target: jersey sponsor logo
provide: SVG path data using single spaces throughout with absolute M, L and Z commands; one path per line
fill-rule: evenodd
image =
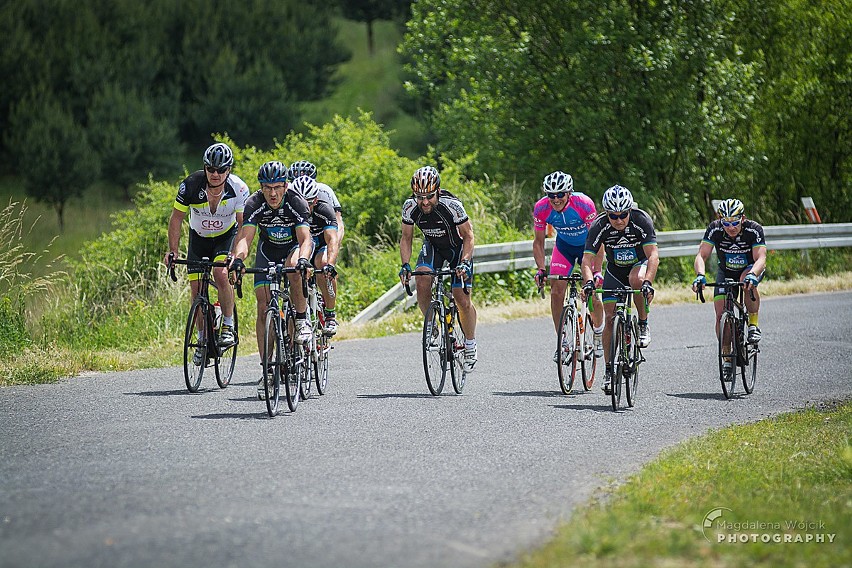
M 178 193 L 180 196 L 184 196 L 186 192 L 186 187 L 185 183 L 181 183 L 179 187 Z
M 203 219 L 201 223 L 202 229 L 210 231 L 215 231 L 223 229 L 225 225 L 221 219 L 212 218 L 214 219 Z
M 268 230 L 268 234 L 271 241 L 276 242 L 285 242 L 292 239 L 292 230 L 288 227 L 270 227 Z
M 741 270 L 745 268 L 748 264 L 747 260 L 746 255 L 742 254 L 731 254 L 726 256 L 726 260 L 725 263 L 727 268 L 734 270 Z
M 622 236 L 615 244 L 614 246 L 617 247 L 628 247 L 626 246 L 632 247 L 633 245 L 632 241 L 625 236 Z
M 614 259 L 616 264 L 621 266 L 634 265 L 637 259 L 637 256 L 634 248 L 630 248 L 620 249 L 614 251 Z
M 425 228 L 421 231 L 428 237 L 440 237 L 446 235 L 447 231 L 443 228 Z

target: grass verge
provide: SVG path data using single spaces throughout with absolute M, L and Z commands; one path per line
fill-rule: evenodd
M 746 425 L 728 427 L 681 444 L 663 454 L 616 490 L 602 494 L 561 527 L 552 542 L 522 558 L 513 568 L 536 568 L 558 566 L 644 567 L 648 566 L 711 567 L 768 566 L 852 566 L 849 528 L 852 524 L 852 446 L 852 402 L 835 405 L 824 405 Z

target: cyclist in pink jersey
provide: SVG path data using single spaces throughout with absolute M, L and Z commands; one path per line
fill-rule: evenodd
M 534 227 L 533 254 L 537 268 L 535 282 L 542 288 L 547 278 L 545 251 L 545 237 L 547 225 L 551 225 L 557 234 L 551 258 L 550 275 L 568 275 L 581 264 L 588 230 L 597 214 L 593 200 L 584 194 L 573 190 L 573 180 L 570 175 L 561 171 L 555 171 L 545 177 L 542 186 L 545 196 L 535 204 L 533 213 Z M 563 280 L 553 280 L 551 284 L 551 309 L 554 326 L 557 334 L 568 283 Z M 599 299 L 595 296 L 595 309 L 592 314 L 595 334 L 596 357 L 602 356 L 601 335 L 603 328 L 603 311 Z M 598 258 L 597 275 L 600 276 L 600 262 Z M 558 360 L 558 350 L 553 359 Z

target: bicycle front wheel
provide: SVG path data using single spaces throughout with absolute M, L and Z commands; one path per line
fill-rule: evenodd
M 611 340 L 611 353 L 610 362 L 612 363 L 613 373 L 611 385 L 611 402 L 613 410 L 618 410 L 621 404 L 621 400 L 623 377 L 626 367 L 626 335 L 625 322 L 617 316 L 614 320 L 613 333 Z
M 630 348 L 626 350 L 628 357 L 628 364 L 625 379 L 625 389 L 626 401 L 629 408 L 634 406 L 636 392 L 638 384 L 639 372 L 639 365 L 641 358 L 641 353 L 638 344 L 638 325 L 635 319 L 630 323 L 630 331 L 631 335 Z
M 758 345 L 742 343 L 741 348 L 745 354 L 744 361 L 745 365 L 740 367 L 741 373 L 741 377 L 744 389 L 747 394 L 753 393 L 757 373 L 759 349 Z M 743 335 L 745 336 L 747 330 L 743 329 Z
M 295 314 L 288 307 L 286 319 L 282 323 L 282 358 L 283 366 L 281 376 L 281 380 L 285 386 L 285 392 L 288 408 L 294 413 L 300 400 L 300 387 L 305 365 L 303 353 L 304 349 L 295 342 L 296 328 Z
M 568 304 L 563 309 L 560 320 L 559 329 L 557 335 L 557 370 L 560 388 L 564 394 L 570 394 L 573 387 L 577 363 L 576 356 L 576 333 L 575 331 L 576 319 L 573 305 Z M 567 368 L 570 363 L 571 369 Z
M 216 380 L 220 388 L 225 388 L 229 385 L 232 378 L 237 356 L 237 348 L 239 343 L 237 307 L 234 304 L 233 321 L 234 341 L 232 344 L 219 347 L 220 356 L 217 357 L 215 367 Z
M 445 324 L 443 316 L 443 307 L 438 301 L 430 303 L 424 322 L 422 341 L 424 372 L 425 371 L 427 386 L 432 395 L 437 396 L 441 394 L 445 383 L 447 367 L 446 362 L 446 343 Z
M 316 349 L 315 357 L 312 363 L 312 369 L 313 377 L 316 383 L 318 395 L 325 395 L 328 380 L 328 359 L 330 347 L 329 343 L 329 339 L 324 333 L 321 325 L 318 331 L 315 335 Z
M 451 313 L 450 327 L 452 331 L 449 335 L 449 344 L 447 347 L 450 365 L 451 377 L 454 390 L 457 394 L 461 394 L 463 390 L 466 380 L 466 373 L 464 369 L 464 361 L 465 337 L 458 316 L 457 308 L 453 306 Z
M 185 331 L 184 350 L 184 366 L 185 384 L 190 393 L 194 393 L 198 391 L 208 359 L 207 323 L 208 317 L 207 311 L 208 305 L 205 299 L 197 296 L 191 304 Z
M 734 317 L 728 312 L 723 312 L 719 322 L 718 351 L 719 373 L 721 383 L 724 396 L 729 399 L 733 396 L 736 377 L 737 358 L 736 321 Z
M 264 351 L 262 363 L 264 388 L 265 388 L 267 410 L 270 417 L 276 416 L 279 411 L 280 390 L 282 366 L 281 342 L 278 335 L 277 314 L 275 308 L 266 310 L 263 341 Z
M 583 346 L 584 352 L 582 362 L 582 377 L 584 389 L 587 391 L 591 390 L 594 382 L 598 358 L 595 353 L 594 336 L 594 329 L 591 315 L 586 314 L 585 319 Z
M 310 345 L 306 345 L 303 347 L 298 348 L 302 362 L 298 366 L 300 378 L 300 396 L 301 400 L 307 400 L 310 396 L 313 383 L 313 379 L 311 367 L 312 352 L 313 350 Z

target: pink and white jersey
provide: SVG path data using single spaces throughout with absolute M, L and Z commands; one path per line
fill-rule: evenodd
M 584 246 L 588 230 L 597 214 L 594 202 L 591 198 L 580 192 L 573 192 L 565 208 L 560 213 L 553 209 L 551 202 L 546 195 L 535 204 L 533 213 L 534 221 L 534 230 L 539 231 L 545 231 L 547 223 L 553 226 L 556 232 L 556 239 L 570 246 Z

